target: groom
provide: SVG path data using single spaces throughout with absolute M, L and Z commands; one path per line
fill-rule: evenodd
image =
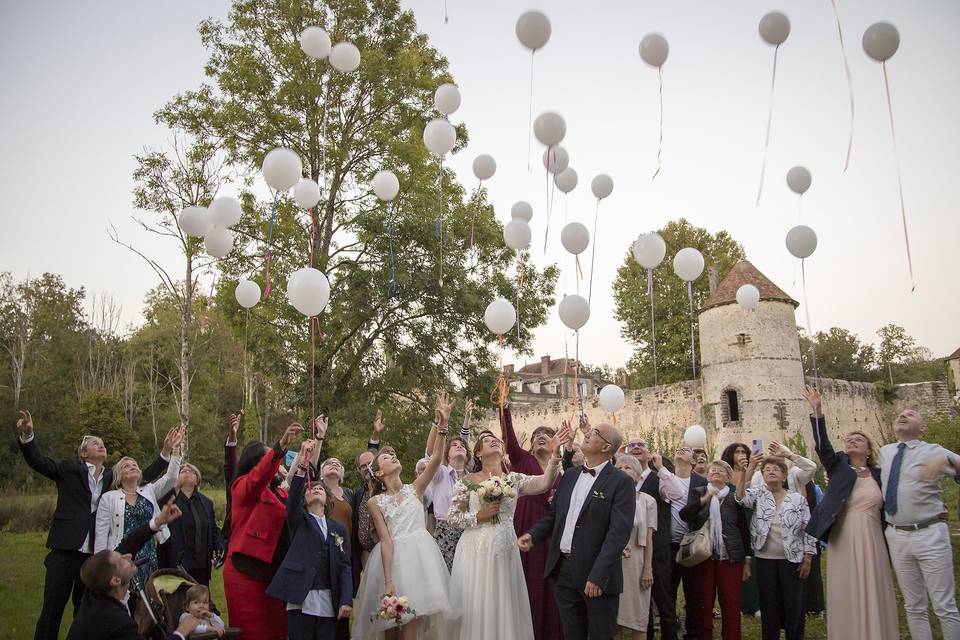
M 545 577 L 553 576 L 555 580 L 555 595 L 566 640 L 611 640 L 616 634 L 619 596 L 623 589 L 621 558 L 631 533 L 636 508 L 635 485 L 626 474 L 615 468 L 611 460 L 621 445 L 621 434 L 611 425 L 603 423 L 587 431 L 581 449 L 586 462 L 565 472 L 548 511 L 529 531 L 519 538 L 518 545 L 524 553 L 546 537 L 552 537 L 546 563 Z

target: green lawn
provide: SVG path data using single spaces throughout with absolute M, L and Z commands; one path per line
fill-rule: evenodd
M 0 518 L 0 547 L 3 551 L 5 570 L 0 576 L 0 634 L 0 640 L 18 640 L 32 637 L 35 622 L 41 605 L 44 573 L 43 565 L 45 533 L 38 531 L 15 532 L 11 530 L 22 528 L 23 518 L 15 516 L 12 511 L 34 514 L 49 502 L 52 511 L 52 496 L 1 496 L 0 501 L 0 516 L 7 515 L 7 519 Z M 950 481 L 945 492 L 945 498 L 950 510 L 955 574 L 960 585 L 960 524 L 957 517 L 958 488 Z M 809 617 L 805 637 L 811 640 L 826 640 L 825 620 Z M 749 640 L 760 639 L 760 621 L 753 618 L 743 618 L 743 639 Z M 225 602 L 220 572 L 215 572 L 211 585 L 214 600 L 225 611 Z M 61 638 L 65 637 L 72 615 L 72 607 L 68 606 L 61 629 Z M 218 503 L 218 514 L 222 514 L 223 491 L 209 491 L 210 495 Z M 900 610 L 901 638 L 909 638 L 901 603 Z M 929 615 L 934 622 L 934 638 L 942 638 L 932 610 Z M 715 626 L 715 639 L 720 637 L 719 619 Z M 826 576 L 825 564 L 822 573 Z

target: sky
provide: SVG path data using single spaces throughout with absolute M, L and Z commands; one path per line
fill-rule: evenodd
M 960 3 L 950 0 L 909 3 L 893 0 L 837 0 L 855 99 L 853 151 L 849 168 L 842 172 L 850 127 L 849 94 L 833 10 L 829 0 L 718 3 L 713 0 L 553 2 L 447 0 L 448 23 L 444 21 L 444 0 L 402 0 L 430 41 L 447 59 L 464 101 L 450 120 L 468 125 L 470 145 L 449 160 L 465 185 L 475 185 L 470 163 L 480 152 L 494 155 L 499 168 L 486 186 L 499 218 L 506 223 L 513 202 L 526 199 L 534 206 L 532 258 L 539 266 L 557 262 L 562 268 L 557 294 L 575 292 L 575 276 L 558 238 L 565 219 L 593 226 L 596 201 L 588 188 L 592 177 L 603 172 L 614 178 L 614 194 L 600 202 L 591 319 L 580 333 L 580 358 L 592 364 L 622 365 L 632 353 L 615 318 L 610 285 L 634 237 L 682 216 L 712 232 L 724 229 L 743 245 L 749 261 L 798 301 L 804 300 L 796 263 L 784 247 L 785 232 L 799 221 L 816 229 L 819 248 L 806 262 L 808 308 L 797 309 L 798 324 L 805 325 L 808 310 L 814 332 L 838 325 L 874 342 L 879 326 L 899 324 L 940 357 L 960 347 L 958 175 L 960 171 L 960 38 Z M 229 2 L 185 0 L 80 3 L 39 1 L 0 4 L 0 83 L 6 96 L 0 103 L 0 214 L 6 231 L 0 239 L 0 268 L 20 278 L 49 271 L 61 274 L 68 285 L 114 296 L 129 323 L 140 322 L 144 294 L 157 283 L 147 264 L 108 238 L 108 227 L 170 267 L 177 266 L 177 248 L 140 230 L 131 219 L 133 154 L 168 144 L 171 134 L 153 123 L 152 113 L 177 93 L 200 85 L 207 56 L 195 28 L 202 18 L 225 19 Z M 543 10 L 552 22 L 552 37 L 533 59 L 533 113 L 560 112 L 568 125 L 564 142 L 581 183 L 568 197 L 555 194 L 547 252 L 542 251 L 547 217 L 546 181 L 536 140 L 528 163 L 531 54 L 515 39 L 514 22 L 527 7 Z M 911 294 L 897 192 L 897 161 L 888 118 L 881 66 L 866 56 L 860 42 L 865 29 L 878 20 L 894 23 L 902 36 L 899 50 L 887 64 L 916 284 Z M 781 10 L 791 18 L 791 35 L 780 48 L 763 198 L 756 207 L 775 50 L 757 35 L 758 20 L 770 10 Z M 663 71 L 663 168 L 655 181 L 659 120 L 657 72 L 640 61 L 637 44 L 646 33 L 661 32 L 671 45 Z M 561 356 L 574 345 L 553 308 L 548 323 L 536 330 L 532 356 L 519 356 L 517 363 Z M 785 174 L 794 164 L 809 167 L 814 181 L 802 201 L 786 187 Z

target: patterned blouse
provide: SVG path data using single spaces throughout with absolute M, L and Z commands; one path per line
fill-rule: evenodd
M 132 593 L 141 591 L 150 575 L 158 569 L 157 551 L 154 539 L 152 536 L 147 543 L 141 549 L 136 556 L 135 561 L 146 559 L 146 563 L 138 566 L 136 574 L 131 582 L 130 589 Z M 125 502 L 124 515 L 124 531 L 129 532 L 144 525 L 149 523 L 153 516 L 153 507 L 148 499 L 138 493 L 136 503 L 132 507 L 129 502 Z
M 815 555 L 817 551 L 816 539 L 805 531 L 810 515 L 809 507 L 806 498 L 795 492 L 787 491 L 780 505 L 780 514 L 781 530 L 785 559 L 793 563 L 801 563 L 805 555 Z M 738 501 L 744 507 L 753 507 L 754 511 L 750 526 L 751 543 L 754 550 L 759 551 L 763 548 L 772 523 L 778 508 L 775 497 L 765 484 L 755 487 L 750 487 L 746 491 L 743 499 Z

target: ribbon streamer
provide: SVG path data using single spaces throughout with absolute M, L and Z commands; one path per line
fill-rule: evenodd
M 491 401 L 499 406 L 501 415 L 505 406 L 508 392 L 506 380 L 503 372 L 502 357 L 502 352 L 505 344 L 504 337 L 501 333 L 497 338 L 500 349 L 500 375 L 491 393 Z
M 444 208 L 442 188 L 442 181 L 443 159 L 441 156 L 439 164 L 437 179 L 437 193 L 439 204 L 437 218 L 435 225 L 435 232 L 439 238 L 439 254 L 438 258 L 439 268 L 439 285 L 443 287 L 443 212 Z
M 389 253 L 391 264 L 391 280 L 388 287 L 388 299 L 394 298 L 398 291 L 398 284 L 396 272 L 396 260 L 394 244 L 394 201 L 391 201 L 390 206 L 388 221 L 387 233 L 389 242 Z
M 272 210 L 268 228 L 267 251 L 265 262 L 265 284 L 263 298 L 266 299 L 269 297 L 271 289 L 270 264 L 272 256 L 272 236 L 276 218 L 277 208 L 277 192 L 275 192 L 272 206 Z
M 547 213 L 546 226 L 544 238 L 544 255 L 546 255 L 552 208 L 551 179 L 551 175 L 550 171 L 553 146 L 547 148 L 546 179 L 546 196 L 545 200 L 547 205 Z
M 476 190 L 470 202 L 471 216 L 469 243 L 469 249 L 473 250 L 475 246 L 475 227 L 476 209 L 478 205 L 480 191 L 482 188 L 482 180 L 480 180 Z
M 518 250 L 518 267 L 518 285 L 516 299 L 516 307 L 517 319 L 516 323 L 517 327 L 517 340 L 519 345 L 521 338 L 520 304 L 522 297 L 521 292 L 525 282 L 525 263 L 523 253 Z
M 657 168 L 651 179 L 654 181 L 660 172 L 661 168 L 662 141 L 663 139 L 663 89 L 662 66 L 658 67 L 659 91 L 659 140 L 657 158 Z
M 854 118 L 854 96 L 852 82 L 852 77 L 846 53 L 841 24 L 836 0 L 831 0 L 836 21 L 839 40 L 843 61 L 846 78 L 848 83 L 850 114 L 850 123 L 848 144 L 843 171 L 845 173 L 849 165 L 852 149 Z
M 588 294 L 588 305 L 592 302 L 592 284 L 594 271 L 595 257 L 597 230 L 598 216 L 600 201 L 598 197 L 595 213 L 595 220 L 592 240 L 591 255 L 591 261 Z
M 805 260 L 801 259 L 802 286 L 803 294 L 803 304 L 805 312 L 808 336 L 810 345 L 809 349 L 811 357 L 815 381 L 815 387 L 819 392 L 819 376 L 816 358 L 815 343 L 815 337 L 812 332 L 806 288 L 805 271 Z
M 756 206 L 759 206 L 764 181 L 766 161 L 771 129 L 775 90 L 775 83 L 779 45 L 776 45 L 774 54 L 770 101 L 763 156 L 760 179 L 756 202 Z
M 575 330 L 575 352 L 574 375 L 573 400 L 573 415 L 576 416 L 579 403 L 579 370 L 580 366 L 579 359 L 579 330 Z M 579 424 L 578 420 L 576 423 Z
M 654 383 L 654 392 L 656 397 L 658 382 L 657 353 L 655 327 L 655 312 L 653 290 L 653 284 L 652 269 L 647 269 L 647 293 L 650 304 L 651 336 L 653 361 Z M 656 430 L 658 422 L 659 401 L 655 401 L 654 430 Z
M 908 267 L 911 284 L 911 293 L 915 290 L 916 285 L 915 283 L 912 262 L 911 249 L 909 239 L 902 182 L 900 161 L 897 146 L 888 77 L 886 63 L 884 61 L 882 65 L 889 119 L 896 163 L 898 187 L 900 203 L 902 222 Z
M 694 389 L 693 398 L 694 403 L 696 404 L 697 380 L 696 355 L 695 348 L 694 316 L 694 312 L 692 290 L 692 282 L 688 281 L 687 284 L 687 289 L 689 305 L 690 321 L 691 355 L 691 359 Z

